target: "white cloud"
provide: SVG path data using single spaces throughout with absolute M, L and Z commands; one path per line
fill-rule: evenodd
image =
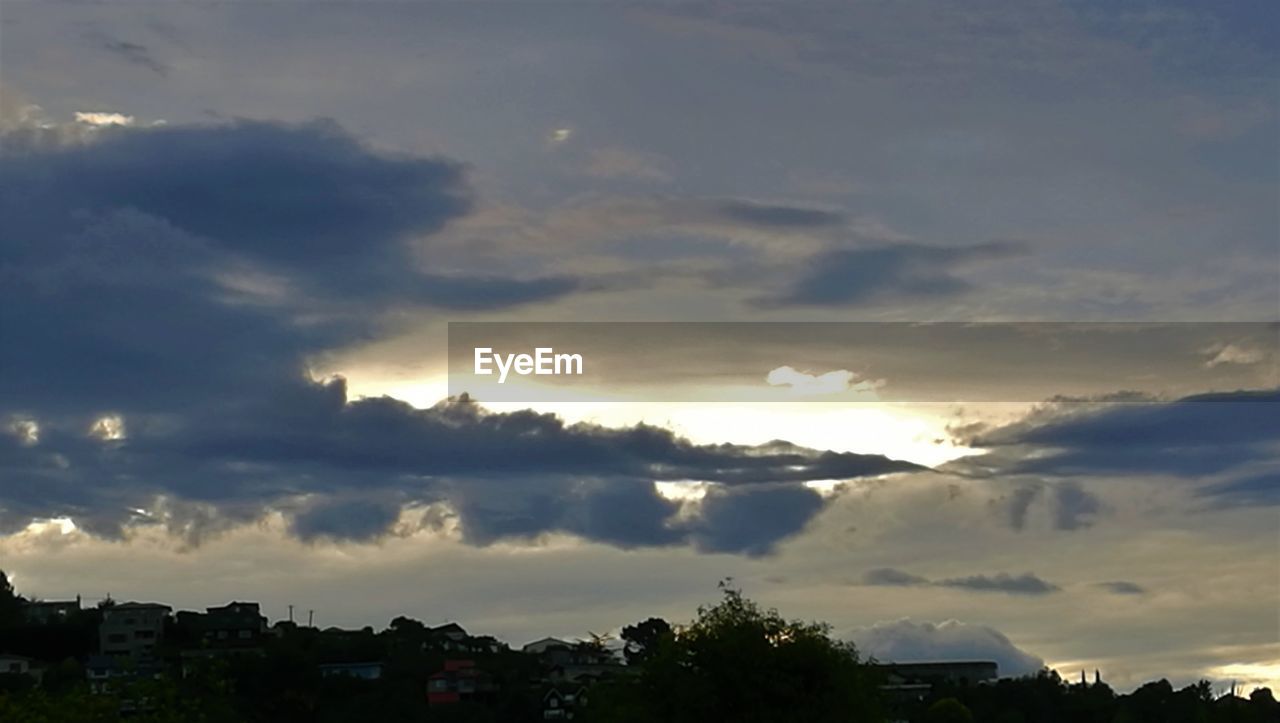
M 871 393 L 885 385 L 885 379 L 855 381 L 857 375 L 853 372 L 843 369 L 830 371 L 818 375 L 800 371 L 790 366 L 780 366 L 770 371 L 766 377 L 766 382 L 772 386 L 789 386 L 794 393 L 805 396 L 831 394 L 849 391 Z
M 124 126 L 134 125 L 135 117 L 114 112 L 75 112 L 74 117 L 77 122 L 95 126 L 111 126 L 115 125 Z
M 106 415 L 96 420 L 90 428 L 88 435 L 103 441 L 117 441 L 125 439 L 127 435 L 123 417 L 116 415 Z
M 877 623 L 869 627 L 856 629 L 848 636 L 857 646 L 862 654 L 884 662 L 910 662 L 976 660 L 989 660 L 997 663 L 1000 675 L 1004 677 L 1033 674 L 1045 666 L 1043 659 L 1020 649 L 1002 633 L 991 627 L 951 620 L 938 623 L 918 622 L 905 618 L 895 621 Z
M 1205 368 L 1211 368 L 1226 364 L 1250 365 L 1259 363 L 1266 358 L 1265 352 L 1256 348 L 1251 348 L 1230 343 L 1210 345 L 1201 352 L 1208 357 L 1204 364 Z
M 37 421 L 31 418 L 19 417 L 15 417 L 11 421 L 7 429 L 24 446 L 32 446 L 39 443 L 40 438 L 40 427 Z

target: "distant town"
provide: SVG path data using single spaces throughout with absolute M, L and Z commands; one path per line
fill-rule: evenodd
M 80 721 L 315 721 L 797 721 L 995 721 L 999 723 L 1260 722 L 1280 721 L 1280 707 L 1269 690 L 1215 692 L 1207 680 L 1178 690 L 1162 679 L 1120 696 L 1096 672 L 1072 684 L 1048 669 L 1028 678 L 1001 678 L 996 662 L 977 660 L 881 662 L 862 659 L 851 645 L 831 639 L 827 625 L 789 620 L 750 601 L 728 581 L 721 583 L 721 601 L 698 609 L 694 620 L 678 625 L 655 617 L 623 627 L 618 639 L 595 635 L 583 639 L 539 638 L 516 647 L 453 622 L 434 626 L 400 615 L 381 630 L 318 628 L 289 619 L 269 622 L 255 601 L 232 601 L 199 611 L 177 610 L 162 602 L 103 599 L 91 605 L 81 600 L 36 600 L 21 596 L 0 572 L 0 721 L 76 723 Z

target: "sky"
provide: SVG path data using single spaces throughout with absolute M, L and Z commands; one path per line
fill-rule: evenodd
M 382 626 L 401 613 L 435 624 L 450 620 L 512 642 L 614 630 L 652 615 L 686 621 L 726 577 L 789 617 L 822 620 L 879 660 L 996 659 L 1003 673 L 1096 670 L 1120 690 L 1154 679 L 1280 686 L 1280 83 L 1280 14 L 1273 3 L 986 1 L 974 3 L 433 2 L 14 2 L 0 10 L 0 565 L 28 596 L 162 600 L 182 609 L 257 599 L 272 619 L 313 608 L 320 626 Z M 609 373 L 547 395 L 470 387 L 455 372 L 461 322 L 551 322 L 582 334 Z

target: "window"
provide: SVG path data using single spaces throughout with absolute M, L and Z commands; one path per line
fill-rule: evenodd
M 156 635 L 155 631 L 149 630 L 136 630 L 135 633 L 135 639 L 154 639 Z
M 112 633 L 107 636 L 108 643 L 123 643 L 127 642 L 127 635 L 120 633 Z

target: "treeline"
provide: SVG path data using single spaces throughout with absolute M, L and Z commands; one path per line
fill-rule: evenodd
M 422 622 L 399 616 L 385 630 L 327 631 L 285 624 L 252 655 L 216 657 L 179 667 L 180 648 L 192 635 L 176 626 L 167 631 L 159 657 L 171 661 L 170 674 L 121 681 L 107 693 L 91 694 L 82 668 L 85 657 L 95 652 L 96 608 L 54 625 L 30 625 L 0 590 L 0 653 L 22 653 L 45 663 L 39 686 L 28 676 L 0 674 L 0 721 L 7 723 L 370 723 L 457 721 L 516 723 L 546 720 L 545 693 L 554 684 L 544 661 L 481 637 L 443 645 Z M 623 628 L 619 672 L 589 685 L 574 711 L 574 723 L 792 723 L 907 721 L 914 723 L 1274 723 L 1280 720 L 1280 707 L 1265 688 L 1247 698 L 1215 697 L 1207 682 L 1177 690 L 1163 680 L 1119 696 L 1104 684 L 1067 684 L 1054 673 L 977 685 L 938 684 L 917 699 L 903 701 L 884 689 L 886 669 L 862 658 L 850 644 L 833 639 L 827 625 L 785 619 L 775 610 L 761 608 L 731 585 L 722 585 L 722 599 L 699 609 L 692 621 L 676 627 L 656 617 Z M 465 657 L 492 678 L 492 689 L 481 698 L 447 705 L 429 705 L 426 696 L 428 679 L 447 659 Z M 382 675 L 377 681 L 322 676 L 320 666 L 329 662 L 358 660 L 382 662 Z M 601 650 L 605 640 L 581 643 Z
M 920 705 L 912 706 L 912 715 L 906 720 L 930 723 L 1122 723 L 1280 723 L 1280 706 L 1267 688 L 1256 689 L 1248 699 L 1227 695 L 1216 697 L 1209 682 L 1204 681 L 1176 690 L 1166 679 L 1148 683 L 1127 694 L 1117 695 L 1106 683 L 1066 684 L 1055 671 L 1046 670 L 1035 676 L 1000 680 L 994 683 L 972 686 L 937 686 Z

